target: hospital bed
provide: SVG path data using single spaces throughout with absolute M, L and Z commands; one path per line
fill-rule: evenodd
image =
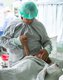
M 1 69 L 0 70 L 0 80 L 37 80 L 36 78 L 38 75 L 41 70 L 42 72 L 42 70 L 44 66 L 44 62 L 38 59 L 31 56 L 30 57 L 26 57 L 26 58 L 16 63 L 17 64 L 12 67 Z M 51 54 L 50 55 L 51 60 L 59 65 L 59 69 L 56 71 L 50 74 L 47 74 L 44 79 L 45 80 L 58 80 L 59 78 L 63 73 L 62 69 L 63 67 L 63 60 L 59 59 L 58 57 L 59 57 L 56 50 L 56 37 L 52 39 L 51 40 L 53 45 L 53 49 Z M 39 80 L 43 80 L 39 78 L 38 80 Z M 41 73 L 40 76 L 42 75 Z M 60 54 L 61 56 L 61 53 Z

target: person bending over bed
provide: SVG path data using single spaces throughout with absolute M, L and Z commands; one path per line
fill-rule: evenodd
M 36 19 L 35 19 L 38 13 L 38 11 L 37 7 L 34 2 L 25 2 L 22 6 L 22 3 L 20 9 L 19 7 L 19 11 L 21 18 L 19 19 L 17 19 L 11 22 L 11 25 L 10 23 L 7 29 L 6 29 L 4 34 L 0 39 L 2 47 L 3 46 L 6 48 L 9 54 L 10 62 L 14 63 L 15 62 L 19 61 L 19 60 L 23 59 L 24 56 L 25 58 L 25 54 L 23 54 L 23 48 L 26 52 L 26 55 L 31 55 L 36 56 L 43 59 L 43 60 L 47 61 L 47 59 L 50 59 L 48 57 L 52 50 L 52 47 L 51 42 L 47 34 L 46 30 L 44 26 L 41 22 Z M 26 45 L 28 45 L 28 50 L 24 49 L 26 47 L 23 47 L 21 39 L 23 38 L 23 35 L 26 35 L 28 40 L 28 42 L 26 42 Z M 28 51 L 29 49 L 29 53 Z

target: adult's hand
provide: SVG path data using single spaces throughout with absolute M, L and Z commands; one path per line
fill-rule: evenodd
M 48 53 L 45 49 L 41 49 L 38 54 L 37 53 L 38 58 L 43 59 L 45 61 L 46 61 L 48 57 Z
M 44 61 L 46 61 L 48 57 L 48 52 L 44 49 L 41 50 L 42 54 L 41 56 Z
M 37 55 L 34 55 L 41 59 L 45 61 L 46 63 L 51 64 L 52 62 L 48 56 L 49 56 L 47 51 L 45 50 L 47 49 L 41 49 Z

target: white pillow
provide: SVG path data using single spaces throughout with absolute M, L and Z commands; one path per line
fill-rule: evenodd
M 59 78 L 59 80 L 63 80 L 63 76 L 62 74 Z
M 57 52 L 63 52 L 63 40 L 62 42 L 58 42 L 57 45 Z
M 55 62 L 54 64 L 50 65 L 47 69 L 47 73 L 50 74 L 59 70 L 60 69 Z

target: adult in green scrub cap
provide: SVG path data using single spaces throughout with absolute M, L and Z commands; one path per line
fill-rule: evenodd
M 19 11 L 21 16 L 27 19 L 32 19 L 36 17 L 38 13 L 38 10 L 36 5 L 32 2 L 27 2 L 23 4 L 22 7 L 20 7 Z
M 30 2 L 25 2 L 22 6 L 22 3 L 20 9 L 19 7 L 20 16 L 21 18 L 15 20 L 10 23 L 8 27 L 5 31 L 4 37 L 3 35 L 0 40 L 1 41 L 1 45 L 4 46 L 6 47 L 4 48 L 7 48 L 9 54 L 10 62 L 13 62 L 10 64 L 13 64 L 18 61 L 22 59 L 23 57 L 28 56 L 30 55 L 35 56 L 46 61 L 47 61 L 48 57 L 48 56 L 51 52 L 52 48 L 51 42 L 48 36 L 44 26 L 41 22 L 36 19 L 35 19 L 38 13 L 38 10 L 36 5 L 34 4 L 36 3 Z

